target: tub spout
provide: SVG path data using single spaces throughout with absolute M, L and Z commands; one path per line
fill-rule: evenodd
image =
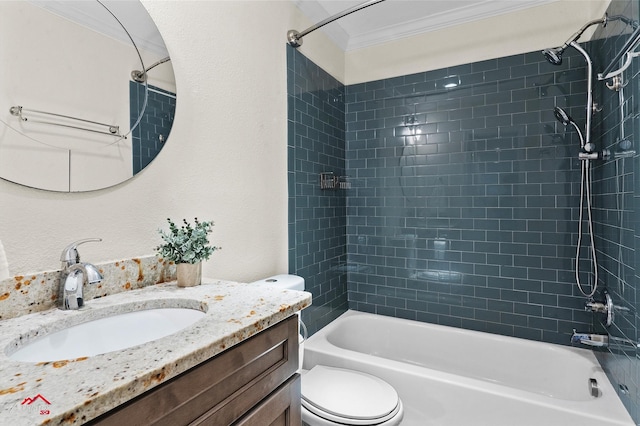
M 577 333 L 574 328 L 571 338 L 571 343 L 576 344 L 578 343 L 590 346 L 597 347 L 604 347 L 608 346 L 609 337 L 605 334 Z

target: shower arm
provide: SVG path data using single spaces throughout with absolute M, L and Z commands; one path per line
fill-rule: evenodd
M 576 49 L 585 59 L 587 63 L 587 99 L 586 112 L 585 137 L 584 146 L 586 150 L 591 141 L 591 119 L 593 112 L 592 78 L 593 70 L 592 62 L 587 52 L 575 41 L 571 41 L 569 45 Z
M 562 50 L 566 49 L 568 46 L 572 45 L 572 43 L 577 41 L 588 28 L 594 25 L 601 24 L 605 27 L 608 21 L 608 15 L 605 13 L 604 17 L 599 19 L 590 21 L 584 25 L 565 42 L 562 47 Z
M 354 6 L 327 18 L 316 24 L 300 32 L 293 30 L 289 30 L 287 33 L 287 40 L 290 45 L 296 48 L 302 45 L 302 38 L 308 34 L 332 22 L 357 11 L 381 2 L 386 0 L 369 0 Z

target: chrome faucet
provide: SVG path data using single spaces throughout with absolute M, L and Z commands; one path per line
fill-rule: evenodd
M 83 306 L 83 288 L 85 284 L 93 284 L 101 282 L 103 278 L 96 266 L 89 263 L 80 262 L 80 256 L 77 250 L 78 245 L 88 242 L 99 242 L 103 240 L 99 238 L 91 238 L 80 240 L 72 243 L 64 249 L 61 256 L 62 268 L 60 275 L 60 294 L 63 296 L 58 308 L 65 310 L 76 310 Z
M 606 318 L 604 324 L 608 327 L 614 322 L 615 318 L 615 310 L 621 311 L 620 307 L 614 306 L 612 296 L 605 290 L 603 293 L 605 298 L 605 302 L 595 302 L 592 298 L 588 300 L 585 304 L 585 310 L 597 313 L 605 314 Z

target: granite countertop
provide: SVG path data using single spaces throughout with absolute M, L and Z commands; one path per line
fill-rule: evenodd
M 86 302 L 80 311 L 49 310 L 0 321 L 0 423 L 14 426 L 42 424 L 53 425 L 72 425 L 84 423 L 118 406 L 293 314 L 311 304 L 311 295 L 307 292 L 205 279 L 202 286 L 180 289 L 172 282 L 116 294 Z M 123 350 L 94 356 L 53 362 L 31 363 L 13 361 L 7 357 L 19 346 L 20 339 L 29 339 L 76 324 L 116 313 L 160 307 L 185 307 L 198 309 L 207 312 L 202 319 L 181 331 L 154 341 Z

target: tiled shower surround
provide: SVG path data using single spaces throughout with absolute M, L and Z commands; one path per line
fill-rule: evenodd
M 550 65 L 539 51 L 344 87 L 292 47 L 288 47 L 289 105 L 290 272 L 302 275 L 314 297 L 313 309 L 302 314 L 313 333 L 346 308 L 568 345 L 572 330 L 608 333 L 632 344 L 613 345 L 597 355 L 635 421 L 640 423 L 637 357 L 638 326 L 636 290 L 640 257 L 640 190 L 634 182 L 639 163 L 634 135 L 640 122 L 636 92 L 640 91 L 640 59 L 625 73 L 624 110 L 621 115 L 618 95 L 594 79 L 595 100 L 604 109 L 594 115 L 592 138 L 598 148 L 612 149 L 616 159 L 594 163 L 594 214 L 600 288 L 607 287 L 620 307 L 615 325 L 607 329 L 600 325 L 602 316 L 584 311 L 585 298 L 575 286 L 574 265 L 580 198 L 579 138 L 571 126 L 566 128 L 554 119 L 553 106 L 561 106 L 585 129 L 586 62 L 572 47 L 566 51 L 561 66 Z M 598 40 L 583 44 L 593 57 L 595 73 L 602 70 L 633 29 L 631 23 L 618 19 L 596 34 Z M 351 189 L 333 191 L 319 190 L 319 173 L 328 171 L 347 175 Z M 608 14 L 638 22 L 638 1 L 612 1 Z M 581 280 L 588 288 L 593 278 L 588 260 L 581 262 Z M 344 118 L 328 113 L 344 106 Z M 620 144 L 621 134 L 631 142 L 630 148 Z M 619 125 L 622 114 L 625 118 L 624 131 Z
M 290 68 L 290 90 L 297 90 L 297 96 L 290 96 L 291 136 L 297 145 L 290 153 L 290 174 L 296 181 L 291 202 L 304 203 L 304 210 L 291 206 L 295 238 L 291 247 L 296 260 L 290 270 L 317 284 L 310 286 L 317 310 L 324 305 L 322 286 L 338 294 L 323 276 L 348 273 L 348 302 L 352 309 L 566 344 L 573 328 L 590 328 L 591 316 L 584 311 L 582 298 L 577 296 L 571 279 L 578 201 L 579 163 L 570 156 L 576 153 L 577 139 L 555 120 L 552 111 L 555 104 L 578 111 L 585 95 L 584 61 L 572 53 L 559 68 L 549 64 L 536 52 L 346 87 L 346 173 L 352 189 L 322 192 L 318 183 L 320 171 L 341 174 L 340 161 L 323 151 L 341 151 L 330 136 L 332 128 L 307 110 L 340 103 L 340 98 L 330 95 L 336 84 L 323 85 L 329 76 L 298 52 L 289 49 L 294 71 Z M 346 232 L 347 263 L 342 260 L 341 246 L 323 245 L 323 239 L 313 239 L 314 234 Z M 340 227 L 342 200 L 346 200 L 346 228 L 328 227 L 321 221 L 329 214 Z M 443 88 L 444 78 L 455 74 L 461 86 L 451 89 Z M 300 265 L 304 255 L 312 263 Z M 308 91 L 301 81 L 314 85 Z M 326 263 L 313 262 L 320 255 Z M 311 323 L 319 322 L 309 313 Z
M 611 160 L 598 163 L 594 169 L 594 194 L 597 254 L 600 285 L 609 292 L 618 307 L 614 324 L 606 329 L 596 322 L 597 331 L 610 334 L 609 350 L 598 353 L 599 359 L 618 391 L 620 397 L 636 422 L 640 424 L 640 371 L 638 364 L 638 280 L 640 273 L 640 187 L 636 184 L 640 171 L 638 129 L 640 123 L 638 101 L 640 90 L 640 62 L 636 58 L 629 69 L 622 74 L 624 88 L 618 92 L 607 89 L 603 81 L 595 84 L 594 99 L 602 107 L 602 111 L 594 115 L 594 141 L 599 148 L 608 148 L 612 154 Z M 611 20 L 608 25 L 597 32 L 589 51 L 593 58 L 595 70 L 603 70 L 611 61 L 637 26 L 640 8 L 638 1 L 613 1 L 608 10 Z
M 288 77 L 288 127 L 289 243 L 289 272 L 305 278 L 305 289 L 313 294 L 313 304 L 302 312 L 303 320 L 312 334 L 347 310 L 346 237 L 346 200 L 344 191 L 320 190 L 320 173 L 331 172 L 337 177 L 345 175 L 345 133 L 344 86 L 331 76 L 291 47 L 287 45 Z
M 579 198 L 578 141 L 552 116 L 554 104 L 578 112 L 585 98 L 584 60 L 576 55 L 566 56 L 562 67 L 551 66 L 539 51 L 347 87 L 346 123 L 347 174 L 352 177 L 352 189 L 347 196 L 348 261 L 354 272 L 349 273 L 349 303 L 353 309 L 555 343 L 568 343 L 572 330 L 590 328 L 591 319 L 573 285 L 573 261 Z M 460 85 L 454 88 L 444 87 L 451 80 Z
M 172 125 L 175 114 L 176 102 L 176 94 L 148 84 L 147 97 L 147 104 L 142 118 L 139 124 L 132 132 L 132 145 L 133 171 L 134 175 L 144 169 L 157 155 L 164 145 Z M 131 112 L 130 125 L 134 125 L 139 116 L 139 111 L 144 101 L 145 85 L 130 81 L 130 108 Z

